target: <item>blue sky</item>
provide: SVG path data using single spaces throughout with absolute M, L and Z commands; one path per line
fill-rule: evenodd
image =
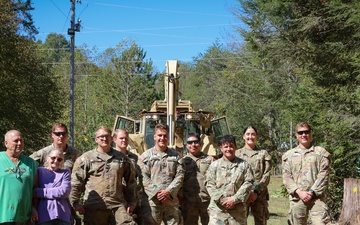
M 231 14 L 230 9 L 239 6 L 236 0 L 157 0 L 153 1 L 145 0 L 84 0 L 76 4 L 76 20 L 81 18 L 81 31 L 75 34 L 75 45 L 80 46 L 85 44 L 89 47 L 96 47 L 99 51 L 103 51 L 107 48 L 114 47 L 124 39 L 131 39 L 136 41 L 147 53 L 146 59 L 152 59 L 158 70 L 163 72 L 166 60 L 176 59 L 187 62 L 200 53 L 204 53 L 215 41 L 226 43 L 232 41 L 234 26 L 240 26 L 241 22 Z M 33 20 L 39 32 L 36 38 L 44 41 L 49 33 L 54 32 L 65 36 L 69 41 L 70 37 L 67 33 L 70 23 L 71 16 L 70 12 L 71 0 L 33 0 Z

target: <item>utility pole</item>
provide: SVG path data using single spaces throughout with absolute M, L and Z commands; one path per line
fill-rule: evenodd
M 80 24 L 81 20 L 79 18 L 78 23 L 75 24 L 75 1 L 78 2 L 82 2 L 79 0 L 70 0 L 71 4 L 71 26 L 68 30 L 68 35 L 70 35 L 71 36 L 70 41 L 70 137 L 71 139 L 70 144 L 73 148 L 74 146 L 74 90 L 75 82 L 74 78 L 75 70 L 75 65 L 74 61 L 75 55 L 75 32 L 80 32 Z

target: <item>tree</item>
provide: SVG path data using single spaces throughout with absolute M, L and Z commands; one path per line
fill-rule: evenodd
M 311 123 L 315 129 L 314 141 L 326 147 L 333 155 L 331 193 L 334 200 L 333 211 L 333 217 L 337 216 L 340 207 L 338 203 L 342 197 L 342 183 L 344 177 L 354 176 L 355 171 L 354 161 L 359 148 L 360 138 L 358 130 L 360 126 L 359 113 L 359 61 L 358 57 L 359 47 L 359 12 L 358 3 L 350 1 L 278 1 L 239 0 L 240 6 L 235 14 L 246 23 L 248 27 L 240 30 L 251 50 L 258 53 L 261 60 L 270 63 L 271 67 L 265 69 L 281 68 L 281 65 L 293 65 L 288 74 L 295 78 L 295 83 L 289 83 L 291 88 L 287 91 L 291 101 L 279 100 L 283 107 L 280 115 L 285 115 L 289 122 L 305 120 Z M 282 77 L 278 70 L 273 70 L 272 74 L 279 78 Z
M 104 62 L 106 62 L 106 66 L 104 68 L 104 75 L 100 77 L 103 81 L 107 80 L 111 82 L 106 82 L 106 89 L 111 93 L 112 101 L 109 102 L 108 109 L 113 116 L 117 114 L 136 118 L 138 113 L 146 106 L 150 107 L 153 101 L 158 97 L 155 88 L 155 83 L 157 80 L 157 76 L 152 74 L 152 61 L 144 61 L 147 53 L 134 42 L 125 40 L 115 48 L 107 49 L 103 55 Z
M 36 32 L 29 11 L 31 10 L 30 1 L 15 1 L 5 0 L 0 3 L 2 10 L 0 17 L 0 66 L 1 70 L 0 81 L 2 85 L 0 92 L 1 97 L 0 110 L 0 130 L 4 133 L 8 130 L 13 129 L 17 129 L 22 132 L 26 142 L 26 149 L 38 150 L 48 138 L 48 127 L 49 123 L 58 117 L 60 113 L 56 110 L 57 100 L 57 90 L 48 74 L 47 67 L 42 64 L 36 50 L 36 46 L 32 38 Z

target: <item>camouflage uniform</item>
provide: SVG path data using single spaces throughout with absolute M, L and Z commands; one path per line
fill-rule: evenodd
M 147 224 L 153 224 L 160 225 L 162 220 L 168 225 L 180 224 L 180 220 L 179 203 L 177 197 L 178 192 L 183 183 L 184 173 L 184 166 L 181 157 L 176 151 L 169 149 L 163 152 L 157 151 L 154 147 L 145 151 L 139 158 L 139 164 L 142 171 L 143 179 L 143 184 L 145 192 L 144 197 L 149 199 L 147 203 L 151 214 L 146 217 L 151 219 Z M 161 190 L 166 190 L 170 192 L 170 199 L 166 204 L 162 204 L 157 198 L 157 193 Z
M 132 224 L 136 224 L 133 220 L 132 216 L 125 211 L 128 206 L 133 206 L 136 204 L 135 183 L 135 170 L 132 161 L 122 153 L 111 148 L 109 153 L 103 153 L 99 152 L 95 149 L 85 153 L 76 160 L 73 171 L 71 180 L 72 188 L 70 195 L 70 201 L 74 208 L 81 204 L 81 194 L 85 191 L 83 198 L 85 211 L 84 220 L 84 225 Z
M 213 162 L 210 166 L 207 172 L 206 187 L 211 197 L 210 204 L 208 208 L 210 219 L 209 224 L 214 225 L 247 225 L 246 208 L 246 201 L 248 198 L 254 182 L 254 176 L 250 165 L 242 159 L 235 157 L 234 161 L 228 161 L 227 159 L 221 158 Z M 232 197 L 235 202 L 235 207 L 232 209 L 227 209 L 221 205 L 225 197 Z
M 235 154 L 236 156 L 245 160 L 250 164 L 253 171 L 255 180 L 254 187 L 253 191 L 257 194 L 257 198 L 253 203 L 248 204 L 247 209 L 247 214 L 249 214 L 249 207 L 254 217 L 255 225 L 266 225 L 269 217 L 268 204 L 268 195 L 269 195 L 267 187 L 270 181 L 271 161 L 271 157 L 266 150 L 262 150 L 256 147 L 255 149 L 248 149 L 244 147 L 237 150 Z
M 76 160 L 81 154 L 79 151 L 72 147 L 68 145 L 67 145 L 66 149 L 63 151 L 64 155 L 64 161 L 63 168 L 72 171 L 72 170 L 74 163 Z M 37 151 L 30 155 L 31 158 L 38 162 L 40 167 L 47 167 L 48 165 L 47 160 L 46 158 L 51 150 L 55 148 L 53 144 L 50 145 L 42 149 Z
M 142 204 L 141 204 L 143 192 L 144 192 L 142 184 L 142 178 L 141 169 L 139 165 L 138 164 L 138 155 L 135 154 L 129 151 L 127 151 L 126 156 L 133 162 L 135 170 L 136 188 L 136 199 L 137 205 L 134 211 L 133 212 L 133 216 L 136 217 L 136 222 L 139 224 L 146 224 L 146 219 L 142 215 L 147 213 L 142 209 Z
M 282 158 L 283 162 L 283 181 L 288 192 L 290 201 L 289 223 L 293 225 L 306 225 L 309 214 L 313 224 L 325 224 L 329 222 L 328 210 L 324 201 L 325 197 L 325 190 L 329 180 L 330 155 L 324 148 L 317 146 L 313 146 L 308 149 L 302 149 L 298 146 L 290 150 L 285 153 Z M 298 188 L 304 191 L 313 191 L 315 195 L 309 204 L 305 204 L 295 192 Z
M 138 203 L 141 197 L 142 190 L 141 189 L 141 181 L 142 179 L 141 170 L 138 164 L 137 165 L 138 159 L 138 155 L 135 154 L 127 150 L 126 155 L 131 161 L 132 162 L 135 169 L 135 173 L 136 187 L 137 201 Z
M 182 211 L 184 220 L 184 224 L 189 225 L 198 225 L 199 216 L 201 220 L 201 224 L 208 224 L 209 220 L 209 216 L 207 212 L 207 208 L 210 202 L 210 197 L 207 191 L 205 186 L 206 176 L 205 176 L 210 164 L 214 161 L 213 157 L 209 156 L 201 151 L 199 155 L 196 157 L 189 153 L 184 157 L 183 156 L 183 161 L 185 165 L 185 173 L 183 186 L 181 190 L 183 203 L 182 204 Z

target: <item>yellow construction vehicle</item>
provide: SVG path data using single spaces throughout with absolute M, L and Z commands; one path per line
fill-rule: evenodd
M 181 155 L 186 154 L 186 149 L 185 144 L 188 133 L 199 133 L 203 143 L 202 151 L 208 154 L 217 157 L 220 153 L 217 142 L 223 135 L 231 133 L 226 117 L 214 119 L 214 113 L 200 110 L 196 111 L 190 101 L 178 99 L 179 76 L 178 69 L 179 64 L 177 60 L 169 60 L 166 62 L 165 85 L 165 100 L 156 100 L 152 105 L 150 111 L 144 110 L 140 112 L 138 120 L 122 116 L 117 115 L 114 124 L 113 130 L 123 128 L 129 132 L 129 149 L 133 152 L 140 155 L 147 149 L 154 146 L 154 128 L 157 123 L 166 123 L 169 127 L 169 147 L 178 151 Z

